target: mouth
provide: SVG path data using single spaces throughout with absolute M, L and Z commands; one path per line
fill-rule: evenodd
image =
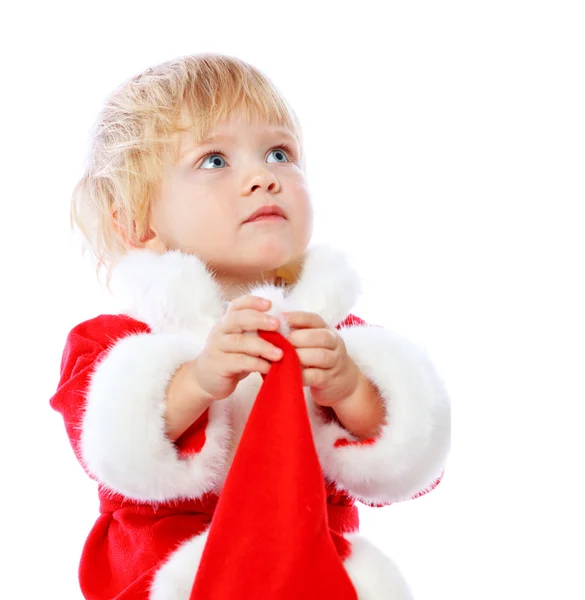
M 279 206 L 273 205 L 269 205 L 261 208 L 248 217 L 248 219 L 243 223 L 266 222 L 273 222 L 284 221 L 286 220 L 286 216 L 283 210 Z

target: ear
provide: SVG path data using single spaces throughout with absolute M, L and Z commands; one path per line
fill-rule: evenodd
M 139 244 L 134 244 L 133 247 L 136 248 L 144 248 L 149 249 L 161 254 L 167 251 L 168 249 L 166 245 L 156 232 L 152 229 L 149 228 L 147 233 L 139 239 Z
M 117 234 L 122 240 L 124 244 L 130 248 L 135 249 L 147 247 L 152 247 L 152 249 L 157 249 L 160 247 L 161 243 L 155 231 L 149 228 L 145 234 L 137 241 L 133 238 L 129 237 L 127 231 L 121 225 L 118 218 L 117 210 L 113 207 L 111 209 L 111 216 L 114 228 Z M 134 231 L 136 231 L 136 225 L 134 222 Z

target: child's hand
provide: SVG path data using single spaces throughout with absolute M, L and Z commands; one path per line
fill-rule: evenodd
M 223 318 L 214 325 L 208 337 L 204 349 L 194 362 L 193 368 L 195 377 L 202 390 L 215 400 L 224 399 L 234 391 L 239 381 L 243 379 L 253 372 L 268 373 L 271 365 L 270 361 L 278 361 L 282 356 L 282 350 L 256 335 L 249 335 L 245 333 L 261 330 L 276 331 L 280 326 L 279 320 L 263 313 L 270 308 L 271 302 L 253 295 L 245 295 L 231 302 Z
M 348 355 L 344 342 L 338 331 L 329 327 L 318 314 L 301 311 L 282 313 L 292 331 L 288 338 L 289 342 L 296 348 L 303 371 L 303 384 L 311 387 L 311 394 L 317 405 L 333 407 L 338 402 L 350 396 L 356 390 L 359 379 L 359 368 Z

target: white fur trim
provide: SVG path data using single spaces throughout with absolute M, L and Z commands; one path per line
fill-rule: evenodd
M 393 561 L 367 539 L 357 534 L 350 534 L 345 537 L 351 544 L 351 555 L 345 560 L 344 565 L 357 593 L 358 600 L 413 600 L 412 593 L 400 571 Z
M 209 530 L 185 542 L 176 550 L 172 553 L 156 574 L 150 590 L 149 600 L 189 600 L 191 592 L 207 539 Z
M 358 534 L 347 534 L 346 539 L 351 543 L 351 555 L 344 561 L 344 566 L 360 600 L 412 600 L 412 595 L 406 582 L 395 563 L 367 539 Z M 188 600 L 190 595 L 208 536 L 209 530 L 183 543 L 170 555 L 155 575 L 148 600 Z
M 340 250 L 324 245 L 315 245 L 307 250 L 300 277 L 290 294 L 290 303 L 295 306 L 294 310 L 318 313 L 330 327 L 334 327 L 348 315 L 358 299 L 361 289 L 361 282 L 358 274 L 351 264 L 346 254 Z
M 126 337 L 116 343 L 96 368 L 91 378 L 82 425 L 81 443 L 82 459 L 88 470 L 108 488 L 131 498 L 143 501 L 164 501 L 183 497 L 196 498 L 213 489 L 220 478 L 228 451 L 230 432 L 226 403 L 215 402 L 211 405 L 204 446 L 198 454 L 180 459 L 176 446 L 165 433 L 166 389 L 173 375 L 180 365 L 196 356 L 200 350 L 200 344 L 194 336 L 174 334 L 138 334 Z
M 298 310 L 291 299 L 287 294 L 285 288 L 269 284 L 263 284 L 251 288 L 249 293 L 251 294 L 271 301 L 271 307 L 265 313 L 279 318 L 282 312 Z M 278 330 L 285 338 L 290 334 L 290 328 L 284 319 L 280 319 L 280 326 Z M 250 332 L 255 335 L 255 332 Z
M 113 293 L 121 302 L 124 313 L 138 320 L 148 324 L 153 332 L 177 332 L 187 330 L 205 340 L 214 323 L 223 315 L 224 300 L 220 288 L 203 262 L 195 256 L 176 251 L 171 251 L 161 254 L 148 250 L 133 250 L 123 257 L 113 271 L 110 285 Z
M 187 331 L 205 340 L 212 327 L 224 314 L 224 299 L 221 290 L 212 273 L 196 256 L 174 251 L 159 254 L 148 250 L 133 250 L 123 257 L 112 272 L 111 288 L 120 303 L 122 312 L 148 325 L 154 333 Z M 282 312 L 299 310 L 318 313 L 332 328 L 344 319 L 354 306 L 361 288 L 359 277 L 342 251 L 323 245 L 316 245 L 306 250 L 299 280 L 289 290 L 275 285 L 250 286 L 248 292 L 274 301 L 271 314 L 278 315 Z M 281 331 L 285 336 L 289 333 L 285 325 Z
M 229 409 L 232 441 L 226 463 L 227 463 L 217 487 L 220 492 L 223 488 L 226 480 L 250 414 L 252 410 L 261 387 L 263 383 L 262 376 L 255 371 L 239 382 L 232 395 L 223 402 L 229 403 Z
M 265 284 L 251 287 L 248 293 L 271 300 L 272 306 L 266 313 L 279 317 L 282 312 L 302 311 L 318 313 L 330 327 L 334 327 L 347 316 L 357 301 L 361 288 L 360 278 L 343 252 L 323 245 L 316 245 L 307 250 L 298 282 L 289 289 L 269 284 Z M 286 338 L 291 330 L 285 320 L 281 320 L 279 331 Z
M 441 474 L 450 447 L 450 401 L 443 382 L 437 373 L 425 350 L 396 333 L 382 327 L 366 326 L 356 326 L 340 329 L 349 355 L 364 374 L 377 386 L 386 407 L 387 421 L 377 441 L 370 445 L 334 446 L 335 441 L 340 438 L 356 441 L 354 437 L 336 423 L 325 423 L 314 406 L 313 422 L 316 445 L 325 474 L 339 486 L 358 499 L 368 503 L 390 503 L 412 498 L 415 494 L 428 489 Z

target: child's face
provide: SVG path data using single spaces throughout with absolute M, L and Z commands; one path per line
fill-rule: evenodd
M 238 115 L 214 128 L 209 135 L 215 137 L 214 141 L 197 146 L 190 135 L 181 133 L 178 162 L 168 167 L 163 179 L 160 194 L 152 207 L 150 227 L 155 236 L 148 245 L 158 250 L 177 249 L 197 256 L 221 275 L 256 276 L 261 271 L 275 269 L 301 257 L 311 238 L 313 221 L 312 207 L 307 182 L 299 160 L 300 149 L 295 139 L 285 131 L 258 121 L 248 124 Z M 274 217 L 246 223 L 254 212 L 267 205 L 277 206 L 284 212 L 285 218 Z M 291 152 L 281 147 L 283 143 L 289 144 Z M 212 150 L 221 152 L 205 157 Z

